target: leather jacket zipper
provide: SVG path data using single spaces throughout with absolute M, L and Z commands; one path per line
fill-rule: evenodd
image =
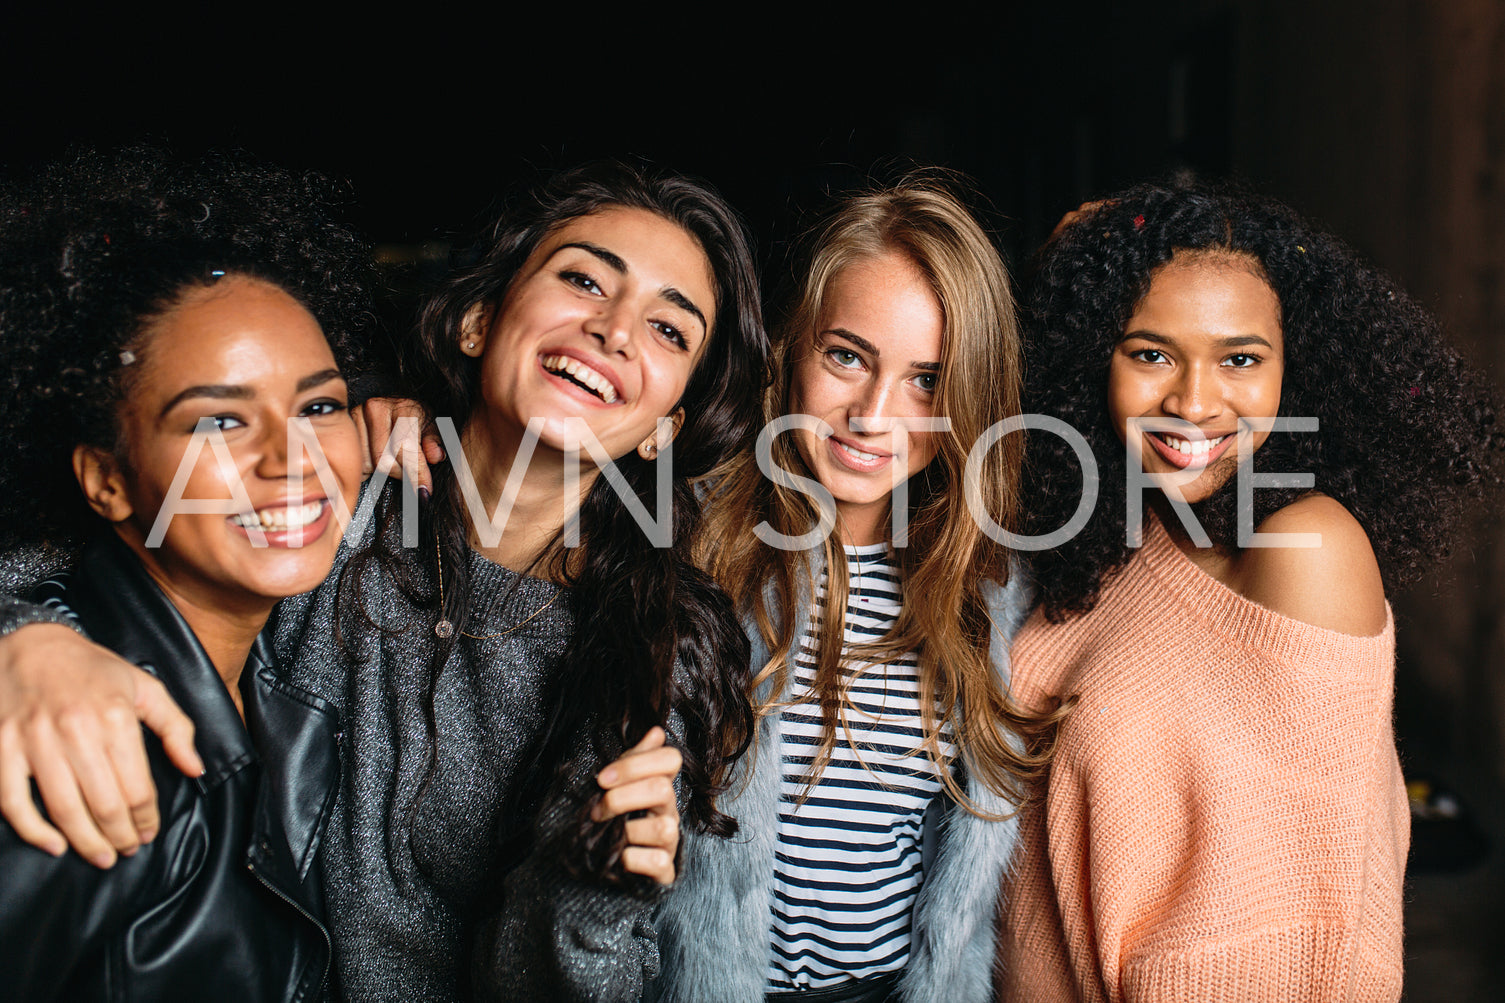
M 320 980 L 313 997 L 318 997 L 323 991 L 327 982 L 330 967 L 333 959 L 332 942 L 330 935 L 324 924 L 314 917 L 296 901 L 276 887 L 256 869 L 254 862 L 248 860 L 246 864 L 248 870 L 263 886 L 292 907 L 301 915 L 315 925 L 323 937 L 326 945 L 326 956 Z

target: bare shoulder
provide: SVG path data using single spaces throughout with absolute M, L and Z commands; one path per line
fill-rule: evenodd
M 1347 509 L 1329 496 L 1317 494 L 1304 497 L 1267 517 L 1257 530 L 1262 533 L 1317 534 L 1322 542 L 1318 548 L 1286 547 L 1249 548 L 1239 556 L 1235 587 L 1246 597 L 1281 614 L 1323 628 L 1357 636 L 1372 636 L 1383 631 L 1387 618 L 1383 583 L 1372 547 L 1364 529 Z

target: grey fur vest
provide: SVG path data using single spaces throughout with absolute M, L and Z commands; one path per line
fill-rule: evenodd
M 730 791 L 719 807 L 739 820 L 739 834 L 728 840 L 685 832 L 681 873 L 656 914 L 662 966 L 660 979 L 649 987 L 644 999 L 666 1003 L 752 1003 L 763 1000 L 771 950 L 771 899 L 781 773 L 781 715 L 770 715 L 761 720 L 754 748 L 739 766 Z M 996 917 L 1001 881 L 1017 838 L 1017 820 L 990 822 L 953 806 L 939 828 L 939 847 L 926 847 L 927 872 L 913 910 L 911 954 L 900 988 L 907 1003 L 982 1003 L 992 999 Z M 1028 609 L 1029 589 L 1017 572 L 1005 588 L 984 584 L 993 626 L 989 652 L 995 669 L 1007 684 L 1009 646 Z M 969 778 L 966 794 L 983 810 L 997 816 L 1011 811 L 1014 806 Z M 755 668 L 766 664 L 770 656 L 755 627 L 749 626 Z

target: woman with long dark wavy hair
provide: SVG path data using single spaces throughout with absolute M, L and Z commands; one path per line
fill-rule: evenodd
M 1026 703 L 1072 694 L 1079 702 L 1059 730 L 1055 758 L 1006 883 L 999 963 L 1004 998 L 1038 1000 L 1396 1000 L 1402 988 L 1402 887 L 1410 818 L 1391 726 L 1395 624 L 1386 598 L 1449 549 L 1464 502 L 1496 481 L 1499 442 L 1490 391 L 1443 341 L 1436 322 L 1394 283 L 1283 205 L 1236 191 L 1142 185 L 1086 209 L 1042 250 L 1026 299 L 1027 409 L 1073 425 L 1094 461 L 1101 488 L 1084 528 L 1032 560 L 1039 607 L 1014 643 L 1015 692 Z M 1030 437 L 1023 502 L 1028 532 L 1047 537 L 1074 519 L 1085 484 L 1078 443 L 1044 433 Z
M 461 994 L 470 967 L 476 995 L 498 998 L 635 998 L 657 958 L 647 914 L 658 888 L 673 880 L 680 816 L 671 780 L 678 771 L 685 821 L 695 831 L 727 836 L 736 825 L 713 806 L 730 764 L 748 742 L 747 643 L 724 595 L 690 561 L 686 550 L 701 513 L 690 482 L 751 440 L 766 354 L 755 275 L 742 226 L 717 195 L 677 174 L 603 163 L 553 177 L 507 211 L 470 265 L 457 272 L 426 307 L 395 387 L 454 425 L 458 439 L 413 532 L 392 484 L 376 499 L 375 516 L 324 586 L 281 614 L 277 645 L 292 661 L 289 679 L 341 706 L 345 768 L 322 854 L 322 879 L 333 928 L 340 989 L 352 998 L 452 998 Z M 16 678 L 29 679 L 22 637 L 4 644 Z M 666 728 L 679 751 L 662 747 Z

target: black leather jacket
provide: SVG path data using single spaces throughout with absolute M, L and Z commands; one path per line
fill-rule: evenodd
M 74 615 L 93 639 L 154 672 L 196 725 L 196 746 L 207 767 L 203 777 L 189 780 L 170 764 L 154 735 L 146 741 L 163 822 L 158 837 L 108 871 L 99 871 L 70 851 L 58 859 L 25 844 L 0 820 L 0 997 L 17 1000 L 204 1000 L 220 1003 L 319 999 L 329 992 L 330 950 L 315 859 L 339 777 L 338 712 L 332 705 L 279 679 L 265 635 L 256 642 L 240 682 L 246 721 L 241 722 L 223 682 L 190 629 L 126 546 L 111 533 L 90 543 L 72 573 L 42 585 L 37 599 Z

